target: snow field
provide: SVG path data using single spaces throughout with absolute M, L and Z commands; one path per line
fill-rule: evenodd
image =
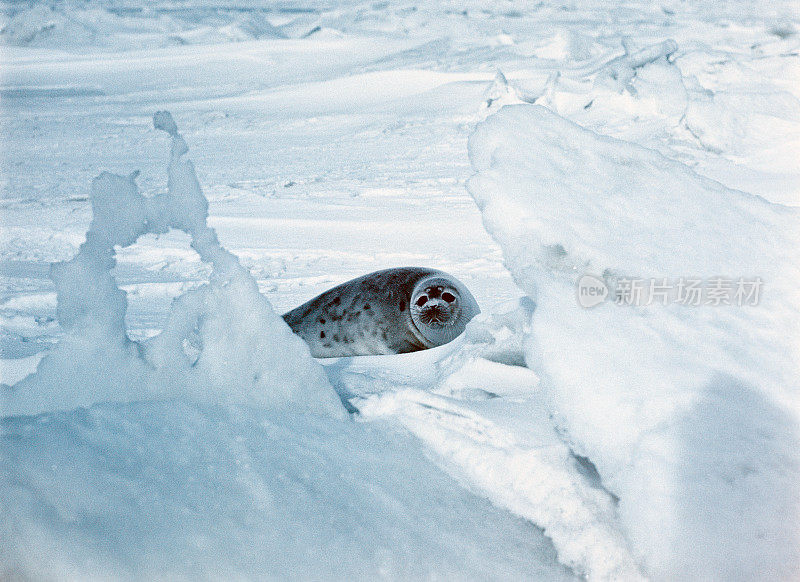
M 592 579 L 642 579 L 621 532 L 617 529 L 615 503 L 608 493 L 591 485 L 576 466 L 576 460 L 555 432 L 535 428 L 523 437 L 536 444 L 522 444 L 509 429 L 509 424 L 527 428 L 548 426 L 548 414 L 535 403 L 514 404 L 503 402 L 493 409 L 491 400 L 470 406 L 422 391 L 409 389 L 394 391 L 384 396 L 375 396 L 355 404 L 366 419 L 390 417 L 417 437 L 441 458 L 448 470 L 468 487 L 486 497 L 496 504 L 539 525 L 553 542 L 561 561 L 574 571 Z M 504 370 L 477 368 L 467 367 L 466 373 L 478 376 L 481 390 L 487 389 L 486 378 L 504 378 Z M 502 424 L 497 425 L 486 418 L 493 413 L 502 417 Z M 500 385 L 507 390 L 509 384 L 501 380 Z
M 0 4 L 0 129 L 7 147 L 0 149 L 0 382 L 17 386 L 17 404 L 40 415 L 3 417 L 0 438 L 0 576 L 121 579 L 223 577 L 286 579 L 292 573 L 320 579 L 557 579 L 575 574 L 594 579 L 794 580 L 797 576 L 797 213 L 800 178 L 796 161 L 800 89 L 800 20 L 795 2 L 484 2 L 291 4 L 235 2 Z M 336 284 L 375 269 L 424 263 L 451 272 L 471 288 L 484 313 L 456 343 L 406 357 L 342 360 L 315 365 L 275 325 L 271 307 L 282 313 Z M 87 186 L 97 174 L 150 200 L 173 195 L 164 185 L 159 139 L 152 130 L 152 113 L 170 109 L 189 144 L 208 203 L 207 224 L 244 269 L 220 270 L 191 248 L 192 237 L 180 230 L 142 236 L 108 260 L 84 262 L 108 301 L 72 300 L 99 313 L 102 324 L 61 328 L 49 263 L 74 259 L 93 220 Z M 674 306 L 578 308 L 574 283 L 589 268 L 610 284 L 624 277 L 762 276 L 764 285 L 760 306 L 689 308 Z M 486 167 L 471 168 L 467 140 L 482 120 L 474 141 L 484 142 Z M 50 379 L 96 376 L 97 382 L 42 383 L 46 375 L 15 384 L 40 363 Z M 18 390 L 27 383 L 44 389 L 23 403 Z M 299 413 L 295 396 L 329 414 Z M 502 105 L 522 103 L 526 113 L 497 112 Z M 332 386 L 357 422 L 332 418 L 344 414 Z M 308 378 L 272 370 L 282 363 Z

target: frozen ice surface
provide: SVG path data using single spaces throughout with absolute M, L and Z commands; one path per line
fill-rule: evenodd
M 0 42 L 13 46 L 68 48 L 77 50 L 90 45 L 118 50 L 129 50 L 146 46 L 155 47 L 189 44 L 244 41 L 258 39 L 287 38 L 281 30 L 270 23 L 268 11 L 255 6 L 250 10 L 227 9 L 223 6 L 196 7 L 194 12 L 190 7 L 154 6 L 125 4 L 117 7 L 114 2 L 60 2 L 56 3 L 20 2 L 7 9 L 7 17 L 0 30 Z
M 771 576 L 788 580 L 800 569 L 800 464 L 797 459 L 800 368 L 797 357 L 800 310 L 798 237 L 800 220 L 797 210 L 727 188 L 654 151 L 591 132 L 538 105 L 508 106 L 479 125 L 470 140 L 470 157 L 477 173 L 467 185 L 482 211 L 486 228 L 503 247 L 505 260 L 518 285 L 537 303 L 526 345 L 526 362 L 540 377 L 552 412 L 574 450 L 594 462 L 605 486 L 619 498 L 619 520 L 646 572 L 660 579 L 696 579 Z M 586 310 L 576 300 L 576 282 L 586 272 L 611 281 L 622 278 L 761 277 L 765 286 L 758 305 L 670 305 L 624 306 L 610 300 Z
M 40 362 L 35 373 L 4 391 L 0 477 L 3 517 L 0 521 L 0 573 L 7 577 L 142 579 L 176 577 L 362 579 L 456 578 L 574 580 L 540 529 L 466 491 L 422 455 L 406 435 L 346 419 L 338 397 L 304 344 L 274 312 L 248 271 L 218 243 L 215 232 L 206 225 L 207 205 L 190 162 L 183 158 L 188 148 L 170 114 L 158 112 L 153 123 L 172 137 L 167 193 L 145 199 L 139 192 L 133 178 L 104 173 L 92 183 L 93 218 L 85 241 L 74 259 L 52 266 L 58 298 L 58 319 L 66 334 Z M 125 326 L 126 296 L 111 275 L 116 248 L 130 245 L 147 232 L 161 233 L 171 227 L 187 231 L 200 258 L 212 263 L 211 281 L 174 299 L 163 331 L 143 343 L 129 340 Z
M 12 399 L 35 416 L 3 416 L 0 452 L 0 576 L 132 578 L 230 576 L 292 578 L 292 572 L 323 578 L 358 577 L 356 555 L 370 579 L 558 577 L 566 570 L 593 580 L 692 577 L 738 580 L 797 579 L 795 508 L 787 497 L 796 485 L 797 364 L 796 209 L 800 199 L 800 14 L 795 0 L 598 1 L 547 3 L 512 1 L 412 2 L 176 1 L 0 2 L 0 383 L 13 385 L 37 368 L 63 383 Z M 457 341 L 426 353 L 325 362 L 324 374 L 273 320 L 282 313 L 339 283 L 382 267 L 429 265 L 454 274 L 470 288 L 484 312 Z M 762 302 L 758 308 L 576 308 L 574 279 L 590 265 L 606 278 L 686 276 L 763 277 Z M 503 138 L 513 151 L 498 155 L 500 193 L 486 185 L 487 205 L 507 204 L 489 235 L 465 184 L 473 173 L 466 142 L 481 120 L 503 134 L 510 104 L 540 104 L 560 116 L 520 117 Z M 153 112 L 171 110 L 178 126 L 159 116 L 164 131 L 153 131 Z M 163 150 L 175 145 L 170 179 L 165 187 Z M 356 423 L 333 418 L 345 414 L 330 386 L 338 391 Z M 93 220 L 97 216 L 89 250 L 75 259 Z M 104 171 L 96 187 L 114 196 L 93 198 L 87 188 Z M 108 251 L 109 237 L 137 242 Z M 187 166 L 178 127 L 197 167 Z M 166 233 L 167 221 L 178 207 L 186 210 Z M 201 182 L 206 203 L 192 194 Z

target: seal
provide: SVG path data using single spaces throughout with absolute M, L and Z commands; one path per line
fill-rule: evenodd
M 308 344 L 314 357 L 325 358 L 346 356 L 399 354 L 427 349 L 448 343 L 463 332 L 468 322 L 480 312 L 477 302 L 464 285 L 449 274 L 433 269 L 417 267 L 405 267 L 377 271 L 340 284 L 283 315 L 290 328 Z

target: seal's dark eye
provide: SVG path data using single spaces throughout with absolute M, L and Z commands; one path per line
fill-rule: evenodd
M 422 307 L 428 300 L 427 296 L 423 295 L 416 301 L 416 305 L 420 307 Z
M 454 302 L 456 298 L 455 297 L 454 295 L 448 292 L 444 292 L 441 297 L 444 300 L 448 303 L 450 303 Z

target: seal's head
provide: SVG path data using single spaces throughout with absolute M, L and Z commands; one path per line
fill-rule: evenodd
M 420 280 L 413 289 L 410 300 L 410 312 L 412 321 L 420 335 L 433 347 L 447 343 L 463 332 L 467 324 L 480 310 L 475 299 L 467 289 L 452 278 L 434 275 Z

